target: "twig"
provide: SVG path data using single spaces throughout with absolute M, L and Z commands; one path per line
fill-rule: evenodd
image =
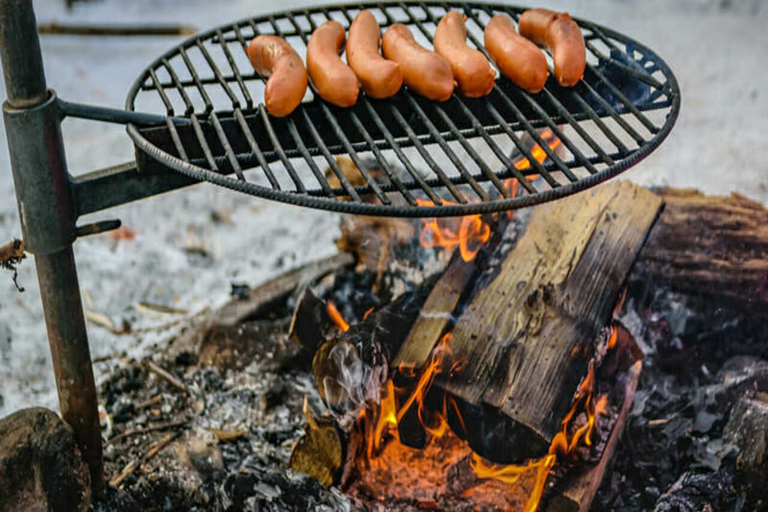
M 145 454 L 140 459 L 129 462 L 121 472 L 113 477 L 109 482 L 109 485 L 113 487 L 119 487 L 123 482 L 127 478 L 132 474 L 140 467 L 144 465 L 172 442 L 176 438 L 181 434 L 179 433 L 172 433 L 165 436 L 160 440 L 153 444 Z
M 105 446 L 112 444 L 131 436 L 139 435 L 156 431 L 165 430 L 183 426 L 188 422 L 187 418 L 182 420 L 178 420 L 171 422 L 160 424 L 138 429 L 129 429 L 110 439 L 105 444 Z
M 185 384 L 165 370 L 157 365 L 151 361 L 148 361 L 147 364 L 149 370 L 168 381 L 171 384 L 182 391 L 186 393 L 188 390 Z
M 197 33 L 197 28 L 184 25 L 94 25 L 80 25 L 60 24 L 56 21 L 38 26 L 38 33 L 45 35 L 68 35 L 91 36 L 190 36 Z
M 142 402 L 136 405 L 136 410 L 142 410 L 146 408 L 150 407 L 159 403 L 163 400 L 163 394 L 159 394 L 148 400 Z

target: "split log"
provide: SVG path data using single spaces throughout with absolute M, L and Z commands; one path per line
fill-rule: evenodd
M 768 504 L 768 490 L 765 485 L 768 480 L 768 394 L 758 391 L 749 396 L 743 396 L 731 410 L 729 419 L 723 433 L 723 437 L 725 441 L 738 447 L 739 451 L 736 461 L 736 477 L 742 491 L 746 492 L 747 510 L 763 510 Z
M 493 462 L 510 463 L 544 455 L 570 406 L 572 397 L 596 350 L 595 343 L 600 332 L 608 323 L 624 282 L 662 206 L 662 200 L 651 192 L 628 182 L 615 181 L 581 194 L 534 208 L 525 232 L 503 261 L 494 279 L 474 292 L 470 302 L 457 321 L 450 346 L 454 361 L 462 361 L 462 366 L 447 379 L 440 375 L 437 382 L 469 410 L 480 410 L 479 416 L 487 416 L 487 410 L 497 410 L 507 421 L 486 423 L 489 430 L 471 433 L 468 438 L 476 451 Z M 505 442 L 489 441 L 500 432 Z M 479 427 L 467 421 L 476 431 Z
M 638 266 L 656 281 L 681 292 L 706 296 L 748 312 L 762 316 L 768 316 L 768 210 L 761 204 L 736 194 L 726 197 L 707 197 L 697 191 L 668 189 L 658 192 L 667 204 L 639 257 Z
M 606 443 L 598 463 L 593 465 L 584 464 L 576 468 L 557 484 L 555 491 L 547 501 L 546 512 L 588 512 L 598 489 L 621 436 L 629 413 L 632 406 L 642 367 L 642 363 L 638 361 L 629 369 L 624 392 L 624 400 L 615 423 Z

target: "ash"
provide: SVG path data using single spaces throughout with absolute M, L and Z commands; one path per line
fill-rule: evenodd
M 724 439 L 724 429 L 734 405 L 744 395 L 756 389 L 764 390 L 768 380 L 768 322 L 763 319 L 736 313 L 700 298 L 675 294 L 663 288 L 649 290 L 646 283 L 636 274 L 622 321 L 645 346 L 646 356 L 633 408 L 613 460 L 613 469 L 607 471 L 592 507 L 594 512 L 655 510 L 656 512 L 766 510 L 765 503 L 757 505 L 745 491 L 745 483 L 736 478 L 735 460 L 739 450 Z
M 186 392 L 148 370 L 148 360 L 120 360 L 99 390 L 112 421 L 103 433 L 110 439 L 105 450 L 105 471 L 109 478 L 119 475 L 127 465 L 145 458 L 152 445 L 170 435 L 173 441 L 115 488 L 111 487 L 98 498 L 94 508 L 96 512 L 190 510 L 237 511 L 277 511 L 300 510 L 337 511 L 350 510 L 346 500 L 336 489 L 328 490 L 311 478 L 286 470 L 292 447 L 302 433 L 305 422 L 302 406 L 305 396 L 311 407 L 321 407 L 311 374 L 311 355 L 287 339 L 288 319 L 254 320 L 226 330 L 209 331 L 203 339 L 202 347 L 226 342 L 230 356 L 220 354 L 212 361 L 199 350 L 182 348 L 153 358 L 153 362 L 181 380 Z

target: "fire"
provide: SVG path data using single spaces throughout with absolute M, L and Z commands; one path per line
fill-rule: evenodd
M 463 260 L 468 262 L 473 260 L 484 243 L 490 239 L 491 230 L 489 225 L 478 215 L 470 215 L 458 218 L 436 218 L 424 219 L 424 225 L 420 237 L 421 247 L 440 247 L 450 251 L 458 247 Z M 431 206 L 435 204 L 430 201 L 417 199 L 417 203 L 422 206 Z M 452 203 L 446 201 L 447 204 L 456 204 Z
M 469 215 L 458 218 L 432 218 L 424 219 L 424 225 L 420 235 L 420 242 L 423 247 L 438 247 L 453 251 L 458 247 L 463 260 L 467 262 L 472 261 L 476 256 L 483 244 L 490 240 L 491 230 L 490 225 L 479 215 Z M 546 129 L 539 134 L 542 139 L 552 151 L 560 147 L 561 142 L 551 129 Z M 510 178 L 504 182 L 504 186 L 511 197 L 517 197 L 519 185 L 518 179 Z M 531 151 L 531 156 L 539 162 L 544 162 L 547 158 L 547 152 L 537 144 Z M 522 171 L 531 168 L 531 162 L 525 157 L 521 157 L 513 163 L 515 168 Z M 434 206 L 434 202 L 427 200 L 417 199 L 417 205 L 422 206 Z M 507 212 L 508 218 L 512 218 L 515 211 L 511 210 Z M 452 205 L 457 204 L 445 200 L 445 204 Z M 530 178 L 535 179 L 536 175 Z
M 328 299 L 326 306 L 327 311 L 331 319 L 339 328 L 342 332 L 346 332 L 349 329 L 350 325 L 342 316 L 332 301 Z

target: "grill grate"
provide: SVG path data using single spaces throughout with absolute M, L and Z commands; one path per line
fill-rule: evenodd
M 394 23 L 406 23 L 420 42 L 429 47 L 438 20 L 450 9 L 467 14 L 468 43 L 484 52 L 482 29 L 491 16 L 504 11 L 516 21 L 525 8 L 476 3 L 397 2 L 316 7 L 243 20 L 193 37 L 156 60 L 134 83 L 127 100 L 127 110 L 163 112 L 168 118 L 164 126 L 140 127 L 129 125 L 128 132 L 139 150 L 139 162 L 144 172 L 167 167 L 196 179 L 268 199 L 340 212 L 392 216 L 444 216 L 494 212 L 536 204 L 577 192 L 617 175 L 647 156 L 669 134 L 679 112 L 680 98 L 677 82 L 667 65 L 651 50 L 614 31 L 577 19 L 587 44 L 588 64 L 584 78 L 573 88 L 561 88 L 551 75 L 543 92 L 529 95 L 500 75 L 492 92 L 486 98 L 468 99 L 455 94 L 445 103 L 434 103 L 404 89 L 389 100 L 373 100 L 362 94 L 354 107 L 342 110 L 319 99 L 310 85 L 304 103 L 286 119 L 268 116 L 262 102 L 265 79 L 253 72 L 243 48 L 258 34 L 274 34 L 284 37 L 304 58 L 309 37 L 316 26 L 332 18 L 347 28 L 361 8 L 371 10 L 383 28 Z M 365 184 L 353 187 L 333 156 L 347 154 L 360 171 Z M 555 136 L 562 148 L 556 152 L 544 139 L 544 130 Z M 333 187 L 325 175 L 326 167 L 335 178 Z M 519 182 L 519 193 L 510 186 L 510 178 Z

